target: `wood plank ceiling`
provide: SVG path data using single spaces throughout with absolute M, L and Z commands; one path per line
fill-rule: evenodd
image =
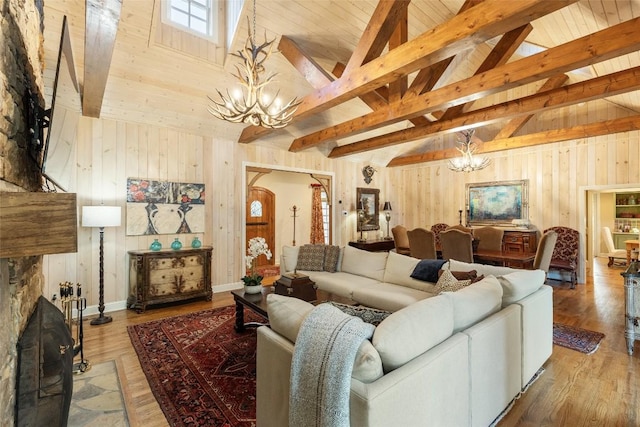
M 246 143 L 274 144 L 294 152 L 314 149 L 332 158 L 345 157 L 393 166 L 440 160 L 456 156 L 455 143 L 459 130 L 477 129 L 478 152 L 492 152 L 539 144 L 640 129 L 640 0 L 599 0 L 515 1 L 491 0 L 355 1 L 351 2 L 258 0 L 258 32 L 279 38 L 279 52 L 267 64 L 268 70 L 278 72 L 284 98 L 298 96 L 303 100 L 290 127 L 276 131 L 221 122 L 206 114 L 206 95 L 233 85 L 229 75 L 233 60 L 223 67 L 201 59 L 181 56 L 179 46 L 170 51 L 155 45 L 152 17 L 159 8 L 125 0 L 102 111 L 104 117 L 118 118 L 123 114 L 138 121 L 164 123 L 202 134 L 218 135 Z M 581 120 L 557 121 L 561 126 L 531 133 L 527 122 L 551 114 L 564 114 L 570 106 L 604 102 L 619 105 L 620 118 L 586 123 Z M 243 45 L 249 7 L 245 5 L 231 50 Z M 97 49 L 86 47 L 81 68 L 95 67 Z M 59 0 L 50 0 L 54 13 L 79 14 Z M 77 20 L 71 19 L 72 34 L 78 35 L 82 29 Z M 177 96 L 172 107 L 163 106 L 162 99 Z M 134 82 L 140 87 L 140 95 L 128 90 Z

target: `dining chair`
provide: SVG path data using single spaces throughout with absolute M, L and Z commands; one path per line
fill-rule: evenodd
M 396 226 L 391 229 L 394 240 L 395 248 L 397 253 L 405 255 L 410 255 L 410 244 L 407 231 L 405 227 L 401 225 Z
M 442 259 L 446 260 L 453 259 L 464 262 L 473 263 L 473 253 L 472 244 L 473 236 L 469 233 L 464 232 L 454 228 L 450 228 L 440 233 L 441 245 Z
M 502 243 L 504 234 L 504 230 L 499 228 L 488 226 L 483 227 L 475 228 L 474 227 L 473 232 L 474 239 L 479 240 L 478 247 L 479 250 L 502 251 Z
M 616 249 L 614 243 L 612 235 L 610 228 L 606 226 L 602 228 L 602 236 L 608 251 L 607 255 L 609 260 L 607 266 L 612 267 L 616 259 L 623 259 L 622 263 L 619 261 L 617 263 L 626 264 L 626 258 L 627 254 L 625 249 Z
M 436 247 L 439 248 L 440 246 L 440 240 L 439 236 L 440 232 L 441 232 L 449 228 L 449 225 L 445 223 L 437 223 L 433 225 L 430 228 L 433 233 L 434 231 Z
M 435 235 L 432 231 L 421 228 L 418 228 L 408 231 L 408 235 L 410 251 L 410 256 L 419 259 L 437 259 L 437 255 L 435 241 Z
M 572 228 L 561 226 L 555 226 L 544 230 L 544 234 L 549 231 L 554 231 L 558 234 L 556 242 L 549 267 L 549 271 L 556 270 L 562 272 L 569 272 L 571 283 L 571 289 L 574 289 L 577 283 L 577 271 L 579 255 L 579 232 Z
M 551 260 L 558 236 L 558 234 L 554 231 L 548 231 L 543 234 L 538 245 L 535 256 L 533 265 L 533 269 L 539 269 L 545 271 L 545 277 L 548 272 Z

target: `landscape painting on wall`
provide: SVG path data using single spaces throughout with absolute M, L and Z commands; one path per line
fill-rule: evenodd
M 134 178 L 127 178 L 127 212 L 126 235 L 148 235 L 169 234 L 200 233 L 204 232 L 205 185 L 200 183 L 183 183 Z
M 470 224 L 480 224 L 509 225 L 522 220 L 528 220 L 528 180 L 494 182 L 467 184 L 467 198 L 468 220 Z

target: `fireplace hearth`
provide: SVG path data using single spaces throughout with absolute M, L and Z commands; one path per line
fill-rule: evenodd
M 35 310 L 29 319 L 26 327 L 18 341 L 18 370 L 15 421 L 15 426 L 66 426 L 73 389 L 73 371 L 74 343 L 61 311 L 44 297 L 40 296 Z

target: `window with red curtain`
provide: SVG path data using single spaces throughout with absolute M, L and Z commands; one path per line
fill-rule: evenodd
M 322 186 L 318 184 L 311 184 L 312 190 L 311 224 L 310 239 L 310 244 L 324 244 L 325 241 L 322 201 Z

